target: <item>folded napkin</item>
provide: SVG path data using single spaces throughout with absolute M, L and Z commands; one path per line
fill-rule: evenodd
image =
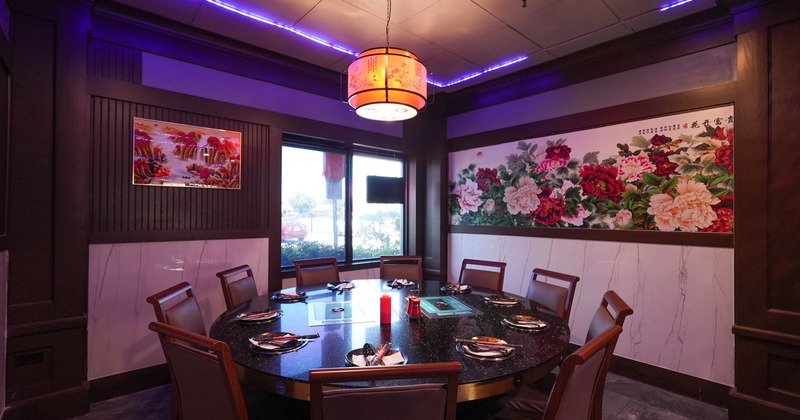
M 308 297 L 305 292 L 297 293 L 287 293 L 275 292 L 272 297 L 274 300 L 287 301 L 295 301 L 304 300 Z
M 406 279 L 397 279 L 397 278 L 390 281 L 389 280 L 388 285 L 393 288 L 401 288 L 410 286 L 414 285 L 414 282 Z
M 514 350 L 510 347 L 503 347 L 487 345 L 483 345 L 474 343 L 463 343 L 464 349 L 469 353 L 476 356 L 485 357 L 493 357 L 504 356 L 508 354 Z M 504 341 L 501 343 L 505 343 Z
M 243 313 L 236 315 L 236 320 L 242 322 L 256 322 L 269 320 L 277 317 L 282 314 L 282 310 L 274 310 L 272 311 L 262 311 Z
M 512 315 L 512 316 L 505 318 L 506 323 L 511 324 L 509 325 L 525 328 L 543 328 L 548 326 L 548 323 L 541 320 L 533 316 L 527 315 Z
M 391 350 L 383 356 L 381 360 L 380 365 L 386 365 L 386 366 L 403 364 L 405 362 L 405 358 L 400 351 L 395 351 Z M 365 357 L 363 354 L 353 354 L 351 361 L 354 365 L 359 366 L 367 366 L 368 364 L 375 356 L 373 355 Z
M 496 295 L 491 295 L 484 298 L 488 303 L 499 305 L 515 305 L 520 303 L 516 298 L 504 296 Z

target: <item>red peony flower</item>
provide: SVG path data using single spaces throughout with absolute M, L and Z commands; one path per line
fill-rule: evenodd
M 668 137 L 664 135 L 660 135 L 656 134 L 651 139 L 651 144 L 655 146 L 658 146 L 666 144 L 672 141 L 672 138 Z
M 715 161 L 718 165 L 728 168 L 729 173 L 733 174 L 733 149 L 731 145 L 727 145 L 716 149 L 715 154 Z
M 563 199 L 550 197 L 540 197 L 540 206 L 535 210 L 534 215 L 536 223 L 543 225 L 553 225 L 559 221 L 566 212 L 566 207 Z
M 715 130 L 716 135 L 715 136 L 716 139 L 721 140 L 727 140 L 731 145 L 733 144 L 734 136 L 734 129 L 732 129 L 726 133 L 724 128 L 718 126 Z
M 556 159 L 569 160 L 571 151 L 571 148 L 567 146 L 562 144 L 563 145 L 550 146 L 546 148 L 546 159 Z
M 701 231 L 708 232 L 732 232 L 734 227 L 734 213 L 733 209 L 726 207 L 714 209 L 717 215 L 717 219 L 709 226 Z
M 500 184 L 500 181 L 497 175 L 498 173 L 497 169 L 479 168 L 476 174 L 476 183 L 478 184 L 478 188 L 482 191 L 488 191 L 492 185 Z
M 614 202 L 618 201 L 621 193 L 624 191 L 624 182 L 617 179 L 617 171 L 615 167 L 595 166 L 585 165 L 581 170 L 580 174 L 581 180 L 579 184 L 583 189 L 584 194 L 612 200 Z
M 541 187 L 540 192 L 538 195 L 540 197 L 548 197 L 550 196 L 552 192 L 552 188 L 548 186 L 543 186 L 545 187 Z
M 675 152 L 669 152 L 661 154 L 654 154 L 649 157 L 650 162 L 654 165 L 656 169 L 654 173 L 659 176 L 669 175 L 676 174 L 675 169 L 679 166 L 671 161 L 667 158 Z

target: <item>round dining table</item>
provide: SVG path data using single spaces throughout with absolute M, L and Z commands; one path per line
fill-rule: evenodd
M 392 280 L 365 279 L 350 281 L 350 290 L 331 290 L 325 285 L 285 289 L 278 293 L 305 293 L 304 298 L 294 302 L 277 302 L 274 294 L 259 296 L 230 309 L 218 317 L 210 328 L 210 337 L 228 343 L 241 381 L 246 388 L 262 390 L 305 401 L 310 399 L 308 376 L 310 369 L 348 366 L 347 354 L 369 343 L 379 350 L 384 343 L 391 342 L 391 348 L 399 351 L 409 364 L 457 361 L 462 364 L 458 392 L 458 402 L 475 400 L 508 392 L 525 383 L 531 383 L 543 377 L 559 364 L 565 355 L 570 335 L 568 324 L 548 308 L 522 297 L 503 293 L 519 302 L 513 305 L 488 304 L 485 298 L 497 293 L 474 288 L 468 293 L 452 294 L 441 289 L 439 281 L 426 281 L 412 287 L 390 288 Z M 459 350 L 457 340 L 483 336 L 498 338 L 516 346 L 512 357 L 502 360 L 486 360 L 469 357 Z M 427 312 L 415 319 L 407 314 L 409 292 L 420 297 L 451 296 L 468 309 L 468 314 L 441 316 Z M 319 334 L 318 338 L 306 342 L 298 350 L 279 354 L 266 354 L 253 347 L 249 339 L 265 332 L 283 332 L 301 335 Z M 533 316 L 547 323 L 547 327 L 540 330 L 531 330 L 509 327 L 502 319 L 513 315 Z M 282 314 L 267 323 L 245 323 L 238 319 L 241 314 L 266 310 L 281 310 Z M 391 301 L 391 323 L 380 323 L 380 302 L 387 295 Z M 346 307 L 355 313 L 351 318 L 319 315 L 337 307 Z

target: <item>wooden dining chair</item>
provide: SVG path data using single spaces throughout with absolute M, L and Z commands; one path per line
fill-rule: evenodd
M 191 285 L 185 281 L 150 296 L 145 300 L 153 306 L 157 322 L 175 327 L 185 331 L 204 336 L 206 335 L 205 325 L 199 305 L 196 300 Z M 177 385 L 171 372 L 172 392 L 171 420 L 178 420 L 182 418 L 180 398 L 177 392 Z
M 527 298 L 537 302 L 546 306 L 555 312 L 565 320 L 569 321 L 576 285 L 580 278 L 576 276 L 558 272 L 538 268 L 534 268 L 532 272 L 529 288 L 527 294 Z M 564 287 L 539 280 L 539 276 L 557 280 L 566 283 L 566 287 Z
M 380 279 L 405 279 L 413 281 L 423 281 L 423 275 L 422 256 L 380 256 Z
M 228 345 L 223 342 L 169 325 L 158 322 L 151 322 L 148 327 L 158 334 L 177 393 L 180 403 L 180 419 L 185 420 L 198 419 L 233 420 L 247 420 L 248 414 L 236 371 Z
M 549 394 L 543 393 L 532 387 L 522 387 L 511 399 L 507 399 L 505 407 L 498 417 L 552 420 L 560 419 L 579 420 L 589 420 L 593 418 L 596 392 L 605 381 L 614 347 L 622 330 L 620 326 L 614 325 L 592 339 L 567 357 L 561 365 L 555 384 Z
M 296 282 L 298 287 L 309 286 L 339 281 L 339 272 L 336 258 L 330 257 L 299 260 L 294 261 L 296 276 Z
M 227 309 L 230 309 L 239 304 L 249 300 L 257 296 L 258 292 L 252 269 L 249 265 L 242 265 L 237 267 L 231 268 L 217 273 L 216 275 L 220 280 Z
M 384 420 L 403 420 L 407 419 L 424 420 L 455 420 L 456 414 L 458 379 L 461 369 L 460 362 L 442 362 L 442 363 L 357 367 L 322 369 L 314 369 L 309 372 L 309 378 L 311 397 L 311 420 L 369 420 L 377 418 Z M 343 383 L 369 381 L 370 385 L 375 381 L 394 379 L 423 378 L 435 377 L 446 378 L 446 383 L 427 383 L 398 386 L 341 387 Z M 323 389 L 323 385 L 337 383 L 337 389 Z
M 506 262 L 489 261 L 472 259 L 463 259 L 458 283 L 468 285 L 498 292 L 502 292 Z
M 626 317 L 633 314 L 633 310 L 614 290 L 610 290 L 604 293 L 600 304 L 591 321 L 586 336 L 585 342 L 589 342 L 595 337 L 610 329 L 615 325 L 622 328 Z M 598 383 L 594 395 L 592 419 L 597 420 L 602 419 L 602 406 L 605 381 Z
M 205 325 L 199 305 L 196 299 L 191 285 L 186 282 L 182 282 L 176 285 L 150 296 L 145 300 L 153 306 L 157 322 L 166 324 L 201 335 L 207 335 Z

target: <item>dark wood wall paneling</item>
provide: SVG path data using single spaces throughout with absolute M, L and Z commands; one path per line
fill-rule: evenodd
M 205 115 L 201 115 L 155 106 L 102 97 L 92 97 L 92 242 L 162 241 L 171 238 L 186 239 L 244 237 L 267 237 L 268 215 L 269 146 L 270 132 L 269 126 Z M 240 190 L 151 186 L 132 183 L 132 142 L 134 117 L 138 117 L 191 125 L 242 132 L 242 169 Z M 172 150 L 163 150 L 169 155 Z
M 800 136 L 796 128 L 800 107 L 800 43 L 800 8 L 794 0 L 768 2 L 736 1 L 733 10 L 738 38 L 737 106 L 735 111 L 737 124 L 735 162 L 737 173 L 748 173 L 747 177 L 737 179 L 737 238 L 734 259 L 735 291 L 735 387 L 731 393 L 729 417 L 733 419 L 800 419 L 800 288 L 800 264 L 795 253 L 800 247 L 800 219 L 795 215 L 800 203 L 797 186 L 800 181 L 796 167 L 800 157 Z
M 583 130 L 631 121 L 733 103 L 736 95 L 736 87 L 734 82 L 728 83 L 681 93 L 555 118 L 503 129 L 450 139 L 450 151 L 466 150 L 478 147 Z M 732 234 L 604 230 L 564 228 L 534 228 L 471 226 L 450 226 L 450 232 L 499 235 L 546 237 L 571 239 L 704 246 L 733 248 L 735 239 Z
M 8 250 L 7 220 L 8 192 L 8 173 L 7 171 L 10 159 L 9 146 L 9 133 L 10 111 L 9 105 L 10 97 L 10 77 L 12 73 L 13 66 L 13 62 L 10 43 L 4 32 L 0 31 L 0 252 Z
M 30 418 L 46 418 L 79 414 L 88 408 L 88 383 L 86 379 L 86 318 L 88 255 L 88 205 L 90 173 L 88 103 L 86 93 L 86 67 L 90 6 L 81 1 L 49 1 L 35 2 L 10 0 L 11 26 L 10 37 L 15 67 L 11 88 L 11 122 L 8 176 L 8 224 L 9 250 L 8 313 L 6 369 L 6 410 L 3 419 Z

